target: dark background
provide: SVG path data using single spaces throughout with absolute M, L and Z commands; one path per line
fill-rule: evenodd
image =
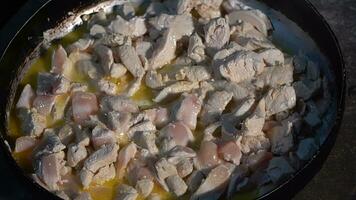
M 314 178 L 295 198 L 295 200 L 356 200 L 356 0 L 310 0 L 313 4 L 326 19 L 336 34 L 340 42 L 346 64 L 346 69 L 348 73 L 348 96 L 346 102 L 346 106 L 343 123 L 336 144 L 320 172 Z M 0 32 L 0 46 L 4 46 L 15 33 L 16 27 L 20 27 L 25 21 L 45 0 L 11 0 L 3 3 L 0 15 L 0 27 L 4 28 Z M 18 180 L 4 160 L 3 152 L 0 152 L 0 200 L 25 200 L 27 195 L 32 192 L 24 186 L 26 185 Z M 20 17 L 9 19 L 15 14 Z

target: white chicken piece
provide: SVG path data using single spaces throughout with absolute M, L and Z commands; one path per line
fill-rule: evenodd
M 267 92 L 265 99 L 266 103 L 266 115 L 268 116 L 293 108 L 296 104 L 296 94 L 294 88 L 291 86 L 282 86 L 282 87 L 271 89 Z

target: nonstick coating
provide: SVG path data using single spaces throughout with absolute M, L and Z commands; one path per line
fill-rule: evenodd
M 0 150 L 6 153 L 6 160 L 0 162 L 7 162 L 12 166 L 15 177 L 28 183 L 28 187 L 33 191 L 27 199 L 60 199 L 43 188 L 26 175 L 13 159 L 9 150 L 9 145 L 7 141 L 7 132 L 6 121 L 15 95 L 17 84 L 21 76 L 21 72 L 28 62 L 38 55 L 43 39 L 43 32 L 49 29 L 56 28 L 63 20 L 67 19 L 69 12 L 76 13 L 81 10 L 102 1 L 92 0 L 51 0 L 40 8 L 22 27 L 8 44 L 7 48 L 1 47 L 5 51 L 1 52 L 0 65 L 0 137 Z M 307 184 L 320 169 L 323 163 L 334 145 L 343 116 L 346 82 L 346 77 L 343 59 L 337 39 L 324 19 L 311 4 L 308 0 L 261 0 L 271 8 L 280 12 L 296 24 L 312 38 L 330 65 L 330 71 L 334 78 L 336 97 L 336 118 L 328 136 L 318 152 L 309 162 L 290 179 L 275 189 L 258 199 L 290 199 Z

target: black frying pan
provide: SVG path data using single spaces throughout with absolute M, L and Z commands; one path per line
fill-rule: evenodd
M 9 146 L 7 134 L 6 120 L 9 114 L 9 109 L 12 105 L 21 73 L 29 61 L 38 55 L 41 46 L 43 42 L 43 32 L 49 29 L 58 30 L 64 26 L 57 26 L 68 18 L 68 12 L 76 13 L 96 4 L 99 0 L 51 0 L 45 4 L 35 13 L 29 19 L 6 46 L 0 47 L 0 49 L 5 49 L 1 52 L 0 65 L 0 114 L 0 150 L 6 153 L 6 163 L 11 165 L 15 177 L 26 183 L 31 194 L 26 194 L 26 199 L 57 199 L 59 198 L 44 189 L 37 184 L 23 172 L 13 159 L 9 150 Z M 259 199 L 290 199 L 307 184 L 320 169 L 333 146 L 335 142 L 342 119 L 344 107 L 346 80 L 344 64 L 338 41 L 326 22 L 311 4 L 306 0 L 262 0 L 269 7 L 280 12 L 292 21 L 296 23 L 302 30 L 306 32 L 315 43 L 312 44 L 320 50 L 320 54 L 323 54 L 321 63 L 328 63 L 329 74 L 333 76 L 334 90 L 336 98 L 336 103 L 335 119 L 331 126 L 330 133 L 316 155 L 301 169 L 290 179 L 275 189 L 259 197 Z M 309 48 L 308 40 L 303 39 L 304 34 L 294 37 L 284 37 L 290 35 L 290 32 L 278 32 L 278 27 L 276 27 L 276 39 L 278 42 L 278 37 L 283 38 L 281 46 L 285 45 L 293 53 L 297 53 L 298 49 Z M 285 24 L 284 28 L 288 28 L 290 21 L 278 15 L 273 18 L 275 24 Z M 287 41 L 291 40 L 289 44 Z

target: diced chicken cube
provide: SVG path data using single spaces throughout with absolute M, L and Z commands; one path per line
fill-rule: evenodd
M 18 101 L 16 105 L 17 110 L 18 109 L 21 108 L 30 109 L 32 107 L 32 103 L 35 97 L 35 94 L 31 86 L 32 85 L 27 84 L 22 91 Z
M 230 92 L 224 91 L 216 91 L 209 97 L 206 103 L 203 107 L 201 113 L 202 118 L 201 116 L 202 123 L 206 125 L 207 124 L 217 121 L 219 117 L 225 109 L 225 108 L 231 100 L 233 96 L 234 95 Z
M 128 185 L 124 184 L 120 184 L 117 188 L 117 192 L 115 198 L 113 199 L 118 200 L 136 200 L 138 196 L 138 193 L 135 188 L 132 187 Z
M 134 143 L 130 143 L 130 144 L 121 149 L 118 155 L 116 167 L 117 167 L 117 174 L 119 178 L 122 178 L 124 176 L 126 169 L 127 166 L 130 160 L 135 157 L 137 150 L 137 148 L 135 144 Z
M 135 187 L 139 194 L 143 196 L 145 198 L 147 198 L 151 193 L 154 187 L 154 182 L 152 180 L 148 179 L 142 179 L 144 180 L 140 180 L 136 183 L 136 187 Z
M 229 179 L 232 172 L 225 165 L 221 164 L 216 167 L 212 170 L 210 172 L 207 177 L 199 187 L 197 191 L 192 195 L 191 200 L 206 199 L 218 200 L 228 185 Z
M 36 110 L 21 109 L 19 112 L 18 116 L 21 122 L 21 128 L 24 134 L 33 137 L 37 137 L 41 136 L 42 133 L 46 126 L 46 118 L 38 113 Z
M 226 19 L 222 18 L 217 18 L 212 20 L 204 27 L 205 35 L 205 44 L 207 48 L 207 52 L 209 55 L 213 55 L 220 49 L 229 41 L 230 35 L 230 29 L 229 24 L 228 24 Z
M 115 178 L 116 172 L 116 168 L 115 170 L 114 164 L 109 164 L 111 165 L 107 165 L 99 169 L 97 173 L 93 176 L 92 182 L 99 184 L 102 184 L 114 178 Z
M 224 161 L 229 161 L 237 165 L 241 164 L 240 163 L 240 160 L 242 156 L 242 154 L 240 148 L 236 143 L 237 142 L 230 141 L 219 145 L 218 148 L 218 154 L 220 158 L 226 160 Z
M 190 129 L 194 130 L 196 127 L 197 121 L 197 117 L 201 109 L 202 104 L 201 103 L 197 96 L 193 94 L 187 94 L 183 96 L 183 99 L 176 108 L 175 112 L 174 110 L 176 120 L 181 121 L 187 125 Z
M 296 93 L 293 87 L 289 86 L 283 86 L 278 88 L 269 90 L 265 98 L 266 104 L 266 115 L 268 116 L 293 108 L 296 104 Z
M 25 151 L 32 149 L 38 144 L 38 140 L 32 137 L 28 136 L 24 136 L 17 138 L 15 143 L 15 147 L 14 151 L 17 153 Z
M 124 96 L 119 95 L 115 96 L 111 96 L 107 95 L 107 96 L 102 97 L 100 101 L 100 107 L 103 112 L 117 111 L 118 112 L 125 112 L 134 113 L 139 111 L 139 109 L 137 105 L 130 99 Z
M 158 153 L 158 149 L 155 142 L 156 137 L 155 133 L 151 132 L 147 132 L 143 131 L 145 132 L 136 132 L 133 137 L 133 141 L 139 146 L 143 148 L 148 149 L 151 154 L 156 154 Z
M 96 114 L 98 110 L 98 103 L 95 94 L 90 93 L 86 92 L 75 92 L 72 97 L 72 103 L 73 115 L 74 121 L 78 123 L 82 123 L 86 120 L 88 120 L 90 115 Z
M 205 47 L 200 36 L 196 33 L 192 35 L 189 40 L 189 44 L 187 52 L 188 52 L 188 56 L 192 59 L 197 63 L 202 62 L 205 58 Z M 183 1 L 191 1 L 189 0 L 180 0 Z
M 95 149 L 99 149 L 102 146 L 108 144 L 112 144 L 116 143 L 116 139 L 115 134 L 114 132 L 106 128 L 102 127 L 99 125 L 92 130 L 91 139 L 92 144 Z
M 116 50 L 118 50 L 118 54 L 121 60 L 124 65 L 128 70 L 134 77 L 143 77 L 144 73 L 144 69 L 141 61 L 134 47 L 127 45 L 123 45 Z
M 223 77 L 229 81 L 235 82 L 238 83 L 250 79 L 256 75 L 261 74 L 263 71 L 265 64 L 259 55 L 251 51 L 239 51 L 227 58 L 225 62 L 221 65 L 219 67 L 219 71 L 222 77 Z
M 160 102 L 172 95 L 175 95 L 180 93 L 187 92 L 191 91 L 191 90 L 199 88 L 199 83 L 197 82 L 184 81 L 180 81 L 168 86 L 161 90 L 158 94 L 153 100 L 155 102 Z
M 183 195 L 187 190 L 188 186 L 186 185 L 184 181 L 180 176 L 176 175 L 173 175 L 166 178 L 166 182 L 169 189 L 174 195 L 178 197 Z
M 71 167 L 73 167 L 78 166 L 76 165 L 87 157 L 88 153 L 85 147 L 85 146 L 78 144 L 73 144 L 68 146 L 67 157 L 67 164 Z
M 184 123 L 180 122 L 175 122 L 169 124 L 165 127 L 161 129 L 160 133 L 160 137 L 166 138 L 167 137 L 172 138 L 175 142 L 175 144 L 183 146 L 186 146 L 188 143 L 189 142 L 194 140 L 194 137 L 191 131 Z

